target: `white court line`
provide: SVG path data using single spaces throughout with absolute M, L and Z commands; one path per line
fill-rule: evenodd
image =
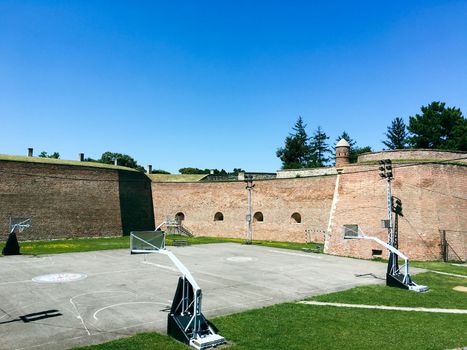
M 428 270 L 428 271 L 433 272 L 439 274 L 451 276 L 462 278 L 467 278 L 467 276 L 463 275 L 456 274 L 444 272 L 432 270 Z
M 424 312 L 437 313 L 465 314 L 467 314 L 467 309 L 446 309 L 434 308 L 412 307 L 401 307 L 391 306 L 371 305 L 355 304 L 333 303 L 313 301 L 301 301 L 297 304 L 303 304 L 325 306 L 329 306 L 349 308 L 377 309 L 385 310 L 404 311 Z
M 14 284 L 18 283 L 22 283 L 31 282 L 32 284 L 32 280 L 28 279 L 30 280 L 22 280 L 18 281 L 4 282 L 0 283 L 0 285 Z
M 322 257 L 316 256 L 315 255 L 317 254 L 306 254 L 300 253 L 286 252 L 275 250 L 268 250 L 268 252 L 276 253 L 280 254 L 296 256 L 311 258 L 316 259 L 322 259 Z
M 127 291 L 118 291 L 109 290 L 105 291 L 97 291 L 79 294 L 72 297 L 69 300 L 73 307 L 76 311 L 77 316 L 76 316 L 81 322 L 88 335 L 92 335 L 85 323 L 83 318 L 80 313 L 76 305 L 72 299 L 77 298 L 81 296 L 97 294 L 102 293 L 127 293 L 134 294 L 133 292 Z
M 147 261 L 141 261 L 142 264 L 150 265 L 158 267 L 164 269 L 172 271 L 179 273 L 181 272 L 177 269 L 173 267 L 165 265 L 154 263 Z
M 156 304 L 160 305 L 167 306 L 165 303 L 159 302 L 147 302 L 141 301 L 143 302 L 130 302 L 113 304 L 102 308 L 98 310 L 93 314 L 93 318 L 97 321 L 98 321 L 98 319 L 96 315 L 100 312 L 109 308 L 110 308 L 123 305 L 140 304 Z

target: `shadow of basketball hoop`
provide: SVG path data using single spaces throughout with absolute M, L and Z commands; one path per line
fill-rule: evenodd
M 57 317 L 63 315 L 58 311 L 60 310 L 52 309 L 51 310 L 47 310 L 34 313 L 32 313 L 20 316 L 18 318 L 7 321 L 0 322 L 0 324 L 4 324 L 16 322 L 21 322 L 26 323 L 33 322 L 45 319 Z

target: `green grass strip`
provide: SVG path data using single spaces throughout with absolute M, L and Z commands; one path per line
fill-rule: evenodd
M 467 309 L 467 293 L 457 291 L 453 290 L 454 287 L 459 286 L 467 287 L 467 279 L 436 274 L 432 272 L 428 272 L 413 276 L 413 280 L 418 284 L 425 285 L 431 289 L 425 293 L 409 292 L 405 290 L 397 288 L 390 288 L 383 285 L 371 285 L 350 289 L 346 291 L 317 296 L 308 299 L 324 302 L 333 302 L 357 304 L 414 307 Z
M 55 254 L 61 253 L 80 252 L 116 249 L 129 249 L 129 236 L 118 237 L 82 238 L 51 240 L 31 241 L 19 242 L 21 254 L 30 255 Z M 244 243 L 244 239 L 233 238 L 211 237 L 189 237 L 177 235 L 168 235 L 166 239 L 166 246 L 172 246 L 174 240 L 185 240 L 190 244 L 201 244 L 224 243 L 228 242 L 237 243 Z M 322 245 L 313 243 L 309 244 L 301 243 L 287 242 L 263 241 L 253 240 L 252 244 L 271 247 L 297 250 L 301 250 L 318 252 L 322 252 Z M 4 243 L 0 243 L 0 250 L 4 248 Z

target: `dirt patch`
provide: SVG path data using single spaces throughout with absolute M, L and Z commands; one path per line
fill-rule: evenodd
M 467 287 L 465 286 L 457 286 L 453 288 L 453 290 L 463 292 L 467 292 Z

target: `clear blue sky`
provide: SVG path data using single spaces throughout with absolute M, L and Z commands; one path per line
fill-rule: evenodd
M 187 1 L 42 1 L 0 0 L 0 118 L 1 126 L 0 153 L 25 155 L 28 147 L 34 147 L 36 153 L 58 151 L 63 159 L 77 159 L 79 151 L 96 159 L 105 151 L 128 153 L 144 166 L 148 164 L 173 172 L 184 166 L 226 169 L 241 167 L 249 171 L 275 171 L 281 167 L 275 154 L 300 114 L 303 118 L 311 135 L 319 124 L 330 137 L 330 144 L 344 129 L 362 146 L 368 145 L 377 150 L 381 149 L 385 131 L 392 119 L 416 114 L 421 106 L 438 99 L 467 112 L 467 1 L 461 1 L 208 1 L 199 0 Z

